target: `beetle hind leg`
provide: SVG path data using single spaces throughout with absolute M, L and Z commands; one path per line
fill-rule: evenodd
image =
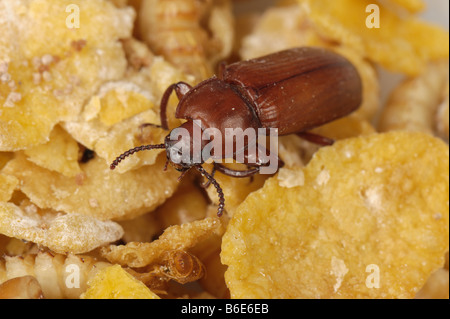
M 297 133 L 294 133 L 298 136 L 312 143 L 323 146 L 330 146 L 334 144 L 335 140 L 316 134 L 308 132 L 301 132 Z
M 251 177 L 260 171 L 260 167 L 258 166 L 250 168 L 247 170 L 237 170 L 231 169 L 222 164 L 216 163 L 214 163 L 214 169 L 228 176 L 234 177 L 237 178 L 242 178 Z
M 152 127 L 164 129 L 161 125 L 159 125 L 152 123 L 144 123 L 140 125 L 139 128 L 141 130 L 147 127 Z

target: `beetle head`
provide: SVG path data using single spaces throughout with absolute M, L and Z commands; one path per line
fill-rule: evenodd
M 223 192 L 220 186 L 214 178 L 214 176 L 209 173 L 200 165 L 204 163 L 201 155 L 202 145 L 198 146 L 192 139 L 193 133 L 188 129 L 186 134 L 177 134 L 175 139 L 173 133 L 177 133 L 174 128 L 169 135 L 167 135 L 163 144 L 147 145 L 136 147 L 125 152 L 115 159 L 110 166 L 112 170 L 116 168 L 119 163 L 127 157 L 133 155 L 134 153 L 146 150 L 159 149 L 166 149 L 167 162 L 166 163 L 165 170 L 167 168 L 167 164 L 170 163 L 174 168 L 182 173 L 178 180 L 180 181 L 183 176 L 192 168 L 194 168 L 210 181 L 216 189 L 219 197 L 219 203 L 217 215 L 220 217 L 223 214 L 225 201 Z M 179 127 L 181 128 L 184 126 L 190 128 L 197 126 L 192 121 L 188 121 Z M 198 156 L 193 156 L 195 154 Z
M 189 169 L 193 166 L 200 163 L 194 163 L 193 158 L 189 152 L 183 151 L 189 149 L 190 145 L 189 139 L 182 136 L 175 140 L 171 138 L 171 134 L 166 136 L 164 146 L 165 144 L 167 160 L 177 171 L 183 172 Z
M 177 128 L 175 128 L 166 136 L 164 146 L 165 144 L 167 158 L 170 164 L 180 171 L 186 170 L 196 165 L 200 165 L 204 163 L 202 156 L 202 152 L 201 127 L 192 120 L 189 120 Z

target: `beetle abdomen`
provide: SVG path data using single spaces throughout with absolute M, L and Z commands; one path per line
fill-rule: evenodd
M 279 136 L 308 130 L 326 123 L 350 113 L 360 106 L 362 98 L 362 86 L 360 77 L 354 66 L 342 56 L 321 48 L 304 47 L 287 50 L 259 58 L 230 64 L 224 71 L 222 80 L 235 85 L 253 106 L 263 127 L 279 128 Z

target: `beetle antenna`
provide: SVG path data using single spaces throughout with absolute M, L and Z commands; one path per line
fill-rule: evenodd
M 160 149 L 165 149 L 165 144 L 158 144 L 156 145 L 145 145 L 133 148 L 125 152 L 119 156 L 114 160 L 110 166 L 110 169 L 113 170 L 117 167 L 119 163 L 127 157 L 137 152 L 145 150 Z
M 217 191 L 219 198 L 219 205 L 217 215 L 220 218 L 223 214 L 225 204 L 225 200 L 224 196 L 223 191 L 219 184 L 214 177 L 209 174 L 202 166 L 198 165 L 194 167 L 204 176 L 209 180 L 211 184 L 213 184 Z

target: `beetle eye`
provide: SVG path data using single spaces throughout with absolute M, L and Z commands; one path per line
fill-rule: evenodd
M 180 164 L 183 162 L 182 159 L 182 154 L 180 150 L 172 147 L 167 151 L 169 151 L 168 153 L 170 161 L 175 164 Z

